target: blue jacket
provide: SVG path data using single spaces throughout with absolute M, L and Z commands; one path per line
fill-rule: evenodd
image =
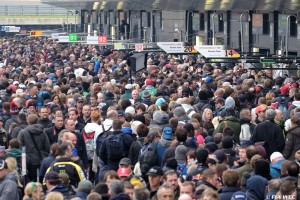
M 242 190 L 238 187 L 225 187 L 227 186 L 223 187 L 219 190 L 220 196 L 219 195 L 220 199 L 221 200 L 231 200 L 233 194 L 238 191 L 240 191 Z
M 98 73 L 100 66 L 101 62 L 100 61 L 96 61 L 94 67 L 94 72 L 97 73 Z
M 162 165 L 162 161 L 166 150 L 168 149 L 170 144 L 166 145 L 163 145 L 161 141 L 162 140 L 160 140 L 157 145 L 156 151 L 156 155 L 158 160 L 158 164 L 160 165 L 157 165 L 163 167 Z
M 279 178 L 281 174 L 281 164 L 284 160 L 285 159 L 281 160 L 280 160 L 275 163 L 270 165 L 270 174 L 272 177 L 273 178 Z
M 47 170 L 55 160 L 55 156 L 52 154 L 49 155 L 49 156 L 43 159 L 41 164 L 40 171 L 40 177 L 42 177 L 41 181 L 42 179 L 43 181 L 44 175 L 45 175 Z

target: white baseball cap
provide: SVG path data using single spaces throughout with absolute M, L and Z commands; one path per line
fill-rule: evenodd
M 283 155 L 279 152 L 275 152 L 271 154 L 270 159 L 271 163 L 274 159 L 282 157 L 283 159 Z

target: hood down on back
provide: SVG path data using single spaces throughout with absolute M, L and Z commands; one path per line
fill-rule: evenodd
M 35 135 L 39 135 L 43 133 L 43 129 L 42 125 L 38 124 L 33 124 L 35 125 L 30 125 L 25 128 L 25 130 L 26 130 L 30 133 L 34 134 Z

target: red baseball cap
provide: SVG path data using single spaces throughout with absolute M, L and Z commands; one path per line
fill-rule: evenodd
M 154 85 L 154 83 L 152 79 L 146 79 L 145 84 L 146 86 L 150 85 Z
M 130 174 L 130 172 L 128 168 L 119 168 L 117 172 L 118 176 L 121 177 L 128 177 Z
M 265 111 L 267 107 L 266 105 L 260 105 L 255 108 L 255 112 L 256 114 L 262 111 Z

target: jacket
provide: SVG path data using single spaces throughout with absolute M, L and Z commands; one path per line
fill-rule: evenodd
M 158 159 L 159 166 L 163 167 L 162 163 L 163 157 L 166 151 L 169 147 L 172 141 L 171 140 L 167 140 L 163 138 L 161 138 L 157 145 L 156 150 L 156 155 Z
M 58 141 L 58 136 L 61 130 L 62 131 L 64 129 L 64 125 L 63 127 L 59 129 L 55 126 L 51 127 L 50 127 L 44 130 L 44 131 L 48 137 L 50 144 L 52 145 L 53 143 L 57 143 Z
M 38 124 L 42 125 L 43 129 L 45 129 L 49 127 L 50 125 L 51 127 L 52 121 L 50 119 L 46 118 L 47 119 L 40 119 L 38 122 Z
M 219 196 L 220 200 L 231 200 L 233 194 L 238 191 L 240 191 L 242 190 L 238 187 L 229 187 L 225 186 L 223 187 L 218 191 L 220 195 Z
M 227 127 L 229 127 L 233 129 L 234 135 L 234 139 L 236 143 L 240 144 L 240 140 L 239 136 L 241 131 L 241 125 L 239 121 L 236 117 L 232 116 L 228 116 L 230 117 L 227 117 L 218 125 L 213 134 L 213 136 L 217 133 L 222 133 L 224 128 Z
M 25 121 L 24 123 L 21 123 L 15 127 L 11 135 L 12 138 L 17 138 L 20 131 L 26 128 L 28 125 Z
M 119 194 L 114 195 L 109 199 L 112 200 L 130 200 L 130 198 L 127 194 L 123 193 L 119 193 Z
M 257 125 L 255 129 L 251 138 L 251 141 L 255 142 L 264 141 L 264 145 L 263 145 L 265 149 L 267 154 L 266 156 L 269 158 L 273 152 L 278 151 L 278 152 L 282 152 L 284 148 L 285 143 L 284 142 L 284 138 L 282 132 L 282 130 L 279 125 L 278 125 L 273 121 L 267 120 Z
M 113 170 L 117 171 L 118 169 L 119 161 L 122 159 L 118 160 L 111 160 L 108 156 L 107 142 L 108 142 L 107 137 L 103 142 L 100 149 L 100 155 L 99 155 L 101 160 L 107 165 L 109 170 Z M 114 135 L 121 134 L 122 134 L 122 141 L 123 143 L 125 156 L 123 157 L 128 157 L 129 150 L 131 145 L 133 141 L 132 137 L 126 134 L 124 134 L 120 131 L 112 131 L 111 134 L 116 134 Z
M 272 177 L 273 178 L 279 178 L 281 174 L 281 165 L 284 160 L 284 159 L 280 160 L 275 163 L 272 163 L 270 166 L 270 174 Z
M 131 146 L 129 152 L 128 158 L 132 161 L 132 165 L 135 166 L 135 165 L 138 161 L 139 155 L 143 145 L 144 145 L 144 139 L 146 138 L 142 137 L 144 138 L 138 138 L 137 141 L 134 141 Z
M 120 100 L 127 99 L 131 99 L 132 97 L 132 90 L 125 89 L 125 92 L 122 96 L 121 94 Z
M 35 125 L 30 125 L 23 130 L 21 130 L 18 136 L 18 138 L 20 141 L 22 145 L 26 147 L 26 153 L 27 159 L 29 163 L 27 163 L 33 165 L 37 165 L 41 164 L 42 159 L 48 156 L 48 155 L 50 151 L 50 145 L 49 140 L 45 133 L 43 131 L 42 126 L 38 124 L 33 124 Z M 30 135 L 32 135 L 36 142 L 38 148 L 37 150 Z M 39 150 L 42 157 L 41 159 L 39 155 L 39 154 Z
M 68 175 L 70 179 L 70 184 L 76 187 L 77 187 L 79 182 L 86 179 L 85 175 L 81 167 L 77 164 L 72 161 L 71 158 L 67 157 L 60 157 L 62 158 L 57 158 L 47 170 L 46 174 L 50 171 L 54 171 L 58 173 L 64 172 L 64 173 L 68 174 Z
M 295 150 L 300 143 L 300 126 L 296 126 L 298 127 L 291 128 L 288 132 L 286 137 L 284 150 L 283 153 L 284 158 L 291 160 L 293 160 L 295 159 L 294 155 L 295 155 L 296 150 Z
M 44 176 L 45 175 L 47 170 L 55 160 L 55 156 L 52 154 L 51 153 L 48 157 L 44 158 L 41 164 L 40 170 L 40 174 L 39 174 L 41 178 L 40 180 L 42 180 Z
M 0 181 L 0 200 L 3 200 L 12 199 L 10 200 L 17 199 L 15 200 L 19 199 L 18 188 L 17 181 L 17 177 L 13 173 L 9 173 L 1 180 Z

